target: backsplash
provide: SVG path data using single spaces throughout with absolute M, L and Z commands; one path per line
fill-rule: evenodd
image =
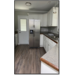
M 58 34 L 57 27 L 49 27 L 48 30 L 50 32 L 54 32 L 52 33 Z
M 43 32 L 52 32 L 56 34 L 58 34 L 57 27 L 41 27 L 40 30 L 41 34 Z
M 41 27 L 40 30 L 40 32 L 49 32 L 48 29 L 48 27 Z

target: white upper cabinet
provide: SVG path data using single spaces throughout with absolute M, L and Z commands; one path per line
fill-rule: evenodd
M 58 30 L 59 28 L 59 6 L 58 9 L 58 24 L 57 31 L 60 31 Z
M 47 26 L 58 26 L 58 7 L 54 7 L 51 9 L 50 10 L 47 14 Z
M 45 27 L 47 26 L 47 14 L 29 14 L 29 19 L 40 19 L 40 26 Z
M 55 8 L 54 6 L 53 11 L 53 17 L 52 22 L 52 26 L 58 26 L 58 7 Z M 54 12 L 55 12 L 55 13 L 54 14 Z
M 47 15 L 47 26 L 51 25 L 50 24 L 50 12 L 48 12 Z
M 43 24 L 43 14 L 39 14 L 40 24 L 41 27 Z
M 43 25 L 41 26 L 46 27 L 47 27 L 47 14 L 43 14 Z
M 41 26 L 44 27 L 48 26 L 47 25 L 47 14 L 40 14 L 39 17 L 41 22 Z

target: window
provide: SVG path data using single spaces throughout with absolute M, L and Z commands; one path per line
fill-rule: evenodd
M 20 23 L 21 31 L 26 31 L 26 19 L 20 19 Z

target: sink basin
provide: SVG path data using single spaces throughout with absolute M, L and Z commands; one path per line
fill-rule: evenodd
M 54 36 L 54 34 L 53 34 L 49 34 L 47 35 Z

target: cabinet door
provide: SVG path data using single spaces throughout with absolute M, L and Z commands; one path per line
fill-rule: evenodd
M 58 21 L 57 26 L 57 32 L 59 28 L 59 6 L 58 8 L 58 12 L 57 10 L 58 14 L 58 20 L 57 23 Z
M 46 43 L 47 47 L 46 45 L 46 50 L 48 53 L 49 49 L 49 45 L 50 47 L 49 42 L 49 38 L 46 37 L 46 39 L 47 45 Z
M 46 53 L 48 50 L 48 42 L 46 40 Z
M 49 11 L 49 22 L 48 26 L 52 26 L 50 25 L 51 23 L 51 11 Z
M 45 41 L 44 43 L 45 45 L 45 51 L 46 51 L 46 36 L 44 41 Z
M 52 26 L 53 14 L 53 9 L 51 9 L 50 12 L 50 20 L 49 23 L 50 21 L 50 26 Z
M 40 26 L 43 26 L 43 15 L 41 14 L 39 14 L 40 24 Z
M 53 13 L 52 20 L 52 26 L 58 26 L 58 7 L 53 7 L 53 12 L 57 12 L 55 13 Z
M 51 12 L 48 12 L 47 15 L 47 26 L 49 26 L 50 20 L 50 14 L 49 13 Z
M 44 14 L 43 17 L 43 26 L 45 26 L 46 28 L 47 24 L 47 14 Z
M 42 20 L 42 26 L 44 26 L 44 15 L 43 13 Z
M 47 37 L 46 38 L 46 52 L 48 52 L 49 48 L 49 41 Z
M 45 51 L 46 51 L 46 38 L 47 37 L 43 36 L 43 43 Z
M 40 37 L 40 47 L 43 47 L 43 34 L 41 34 Z
M 52 25 L 52 9 L 48 11 L 50 12 L 47 13 L 47 25 L 50 26 Z
M 48 40 L 47 43 L 48 41 L 47 47 L 47 51 L 49 51 L 51 46 L 50 46 L 49 42 L 49 38 Z
M 45 50 L 45 43 L 44 38 L 45 40 L 44 36 L 43 34 L 43 45 Z
M 53 48 L 56 44 L 55 42 L 49 39 L 49 43 L 50 47 L 49 49 Z

